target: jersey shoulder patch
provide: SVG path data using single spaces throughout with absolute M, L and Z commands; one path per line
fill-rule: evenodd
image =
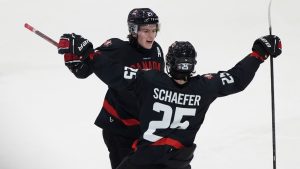
M 108 50 L 114 50 L 118 49 L 127 44 L 126 41 L 121 40 L 121 39 L 116 38 L 112 38 L 107 40 L 99 47 L 95 49 L 98 50 L 103 51 Z
M 208 74 L 204 74 L 203 77 L 206 79 L 210 80 L 214 78 L 213 74 L 209 73 Z

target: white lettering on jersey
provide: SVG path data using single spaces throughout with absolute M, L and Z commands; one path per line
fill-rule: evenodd
M 167 128 L 175 129 L 179 129 L 183 130 L 187 129 L 189 125 L 189 121 L 187 120 L 186 120 L 182 122 L 183 117 L 186 116 L 195 116 L 196 114 L 196 108 L 190 108 L 176 107 L 174 112 L 171 106 L 157 102 L 156 101 L 153 105 L 153 111 L 157 112 L 158 113 L 163 113 L 163 115 L 162 120 L 160 120 L 150 121 L 149 126 L 149 128 L 144 132 L 143 137 L 145 139 L 152 142 L 156 142 L 158 140 L 162 138 L 163 137 L 156 134 L 153 133 L 155 133 L 157 129 L 169 129 Z M 174 118 L 172 122 L 172 116 L 174 113 Z M 155 96 L 159 97 L 158 95 Z
M 157 51 L 158 57 L 161 57 L 162 53 L 161 55 L 161 49 L 160 51 L 159 47 L 157 47 Z
M 130 67 L 125 66 L 124 69 L 124 78 L 127 79 L 132 79 L 136 77 L 136 72 L 137 74 L 138 69 L 134 69 Z
M 233 78 L 230 74 L 226 72 L 222 72 L 221 74 L 220 72 L 220 77 L 222 81 L 223 86 L 224 85 L 234 83 L 234 79 Z
M 154 87 L 153 93 L 154 91 L 153 98 L 155 99 L 166 102 L 182 105 L 197 106 L 201 105 L 200 104 L 201 96 L 199 95 L 192 95 L 181 93 L 179 93 L 163 89 L 155 88 Z
M 156 102 L 155 102 L 153 106 L 153 110 L 158 113 L 163 113 L 163 117 L 162 120 L 158 121 L 152 121 L 149 123 L 149 127 L 147 131 L 144 133 L 143 137 L 147 140 L 154 142 L 162 138 L 163 137 L 152 134 L 157 130 L 155 129 L 165 129 L 169 127 L 171 120 L 172 116 L 172 112 L 173 112 L 171 107 L 167 105 Z

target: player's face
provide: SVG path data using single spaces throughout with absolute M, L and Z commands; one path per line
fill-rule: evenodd
M 157 34 L 157 25 L 155 24 L 148 24 L 150 25 L 146 25 L 140 26 L 139 31 L 137 33 L 138 36 L 137 40 L 139 44 L 140 45 L 144 48 L 147 49 L 151 49 L 154 42 L 155 38 Z

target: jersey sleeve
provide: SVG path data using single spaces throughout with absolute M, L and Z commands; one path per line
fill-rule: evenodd
M 236 93 L 242 91 L 247 87 L 254 77 L 257 70 L 258 70 L 259 66 L 262 62 L 256 58 L 249 55 L 243 59 L 239 62 L 232 68 L 226 71 L 219 71 L 218 73 L 201 75 L 201 79 L 203 80 L 203 83 L 206 87 L 207 93 L 208 93 L 217 97 L 220 97 Z

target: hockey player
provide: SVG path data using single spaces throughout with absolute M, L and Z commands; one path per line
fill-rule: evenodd
M 96 49 L 105 55 L 118 62 L 129 67 L 140 69 L 152 69 L 163 72 L 164 70 L 164 64 L 163 52 L 160 46 L 155 40 L 159 27 L 159 18 L 150 8 L 137 8 L 130 11 L 127 21 L 129 30 L 128 41 L 124 41 L 114 38 L 108 40 Z M 138 120 L 137 97 L 128 91 L 109 87 L 108 91 L 106 93 L 102 108 L 95 122 L 96 125 L 103 129 L 103 137 L 110 154 L 111 167 L 114 169 L 131 150 L 131 146 L 134 140 L 140 137 L 141 134 L 139 128 L 140 121 Z M 70 43 L 78 43 L 78 35 L 74 34 L 65 34 L 60 38 L 58 52 L 61 54 L 65 54 L 65 64 L 77 78 L 86 78 L 96 70 L 89 65 L 89 60 L 79 59 L 87 56 L 81 56 L 89 52 L 80 53 L 84 48 L 93 49 L 92 44 L 86 40 L 81 42 L 81 46 L 76 46 L 79 48 L 69 48 Z M 70 51 L 78 51 L 77 55 L 73 55 Z
M 139 117 L 142 135 L 133 145 L 133 152 L 123 160 L 117 169 L 191 169 L 190 162 L 193 157 L 193 152 L 195 148 L 194 139 L 205 117 L 205 115 L 210 105 L 216 98 L 236 93 L 245 89 L 252 80 L 261 63 L 270 56 L 274 58 L 281 54 L 281 41 L 277 36 L 269 35 L 256 39 L 252 48 L 252 52 L 230 69 L 226 71 L 221 71 L 203 75 L 192 76 L 196 62 L 196 52 L 193 46 L 188 42 L 176 42 L 171 45 L 166 56 L 166 62 L 168 74 L 161 72 L 151 70 L 147 71 L 139 70 L 124 66 L 106 56 L 100 51 L 91 52 L 91 48 L 85 48 L 84 51 L 89 52 L 88 58 L 92 67 L 97 71 L 93 72 L 104 82 L 109 86 L 121 90 L 126 89 L 131 91 L 138 97 Z M 78 43 L 74 46 L 81 46 L 82 43 Z M 86 39 L 79 38 L 83 43 Z

